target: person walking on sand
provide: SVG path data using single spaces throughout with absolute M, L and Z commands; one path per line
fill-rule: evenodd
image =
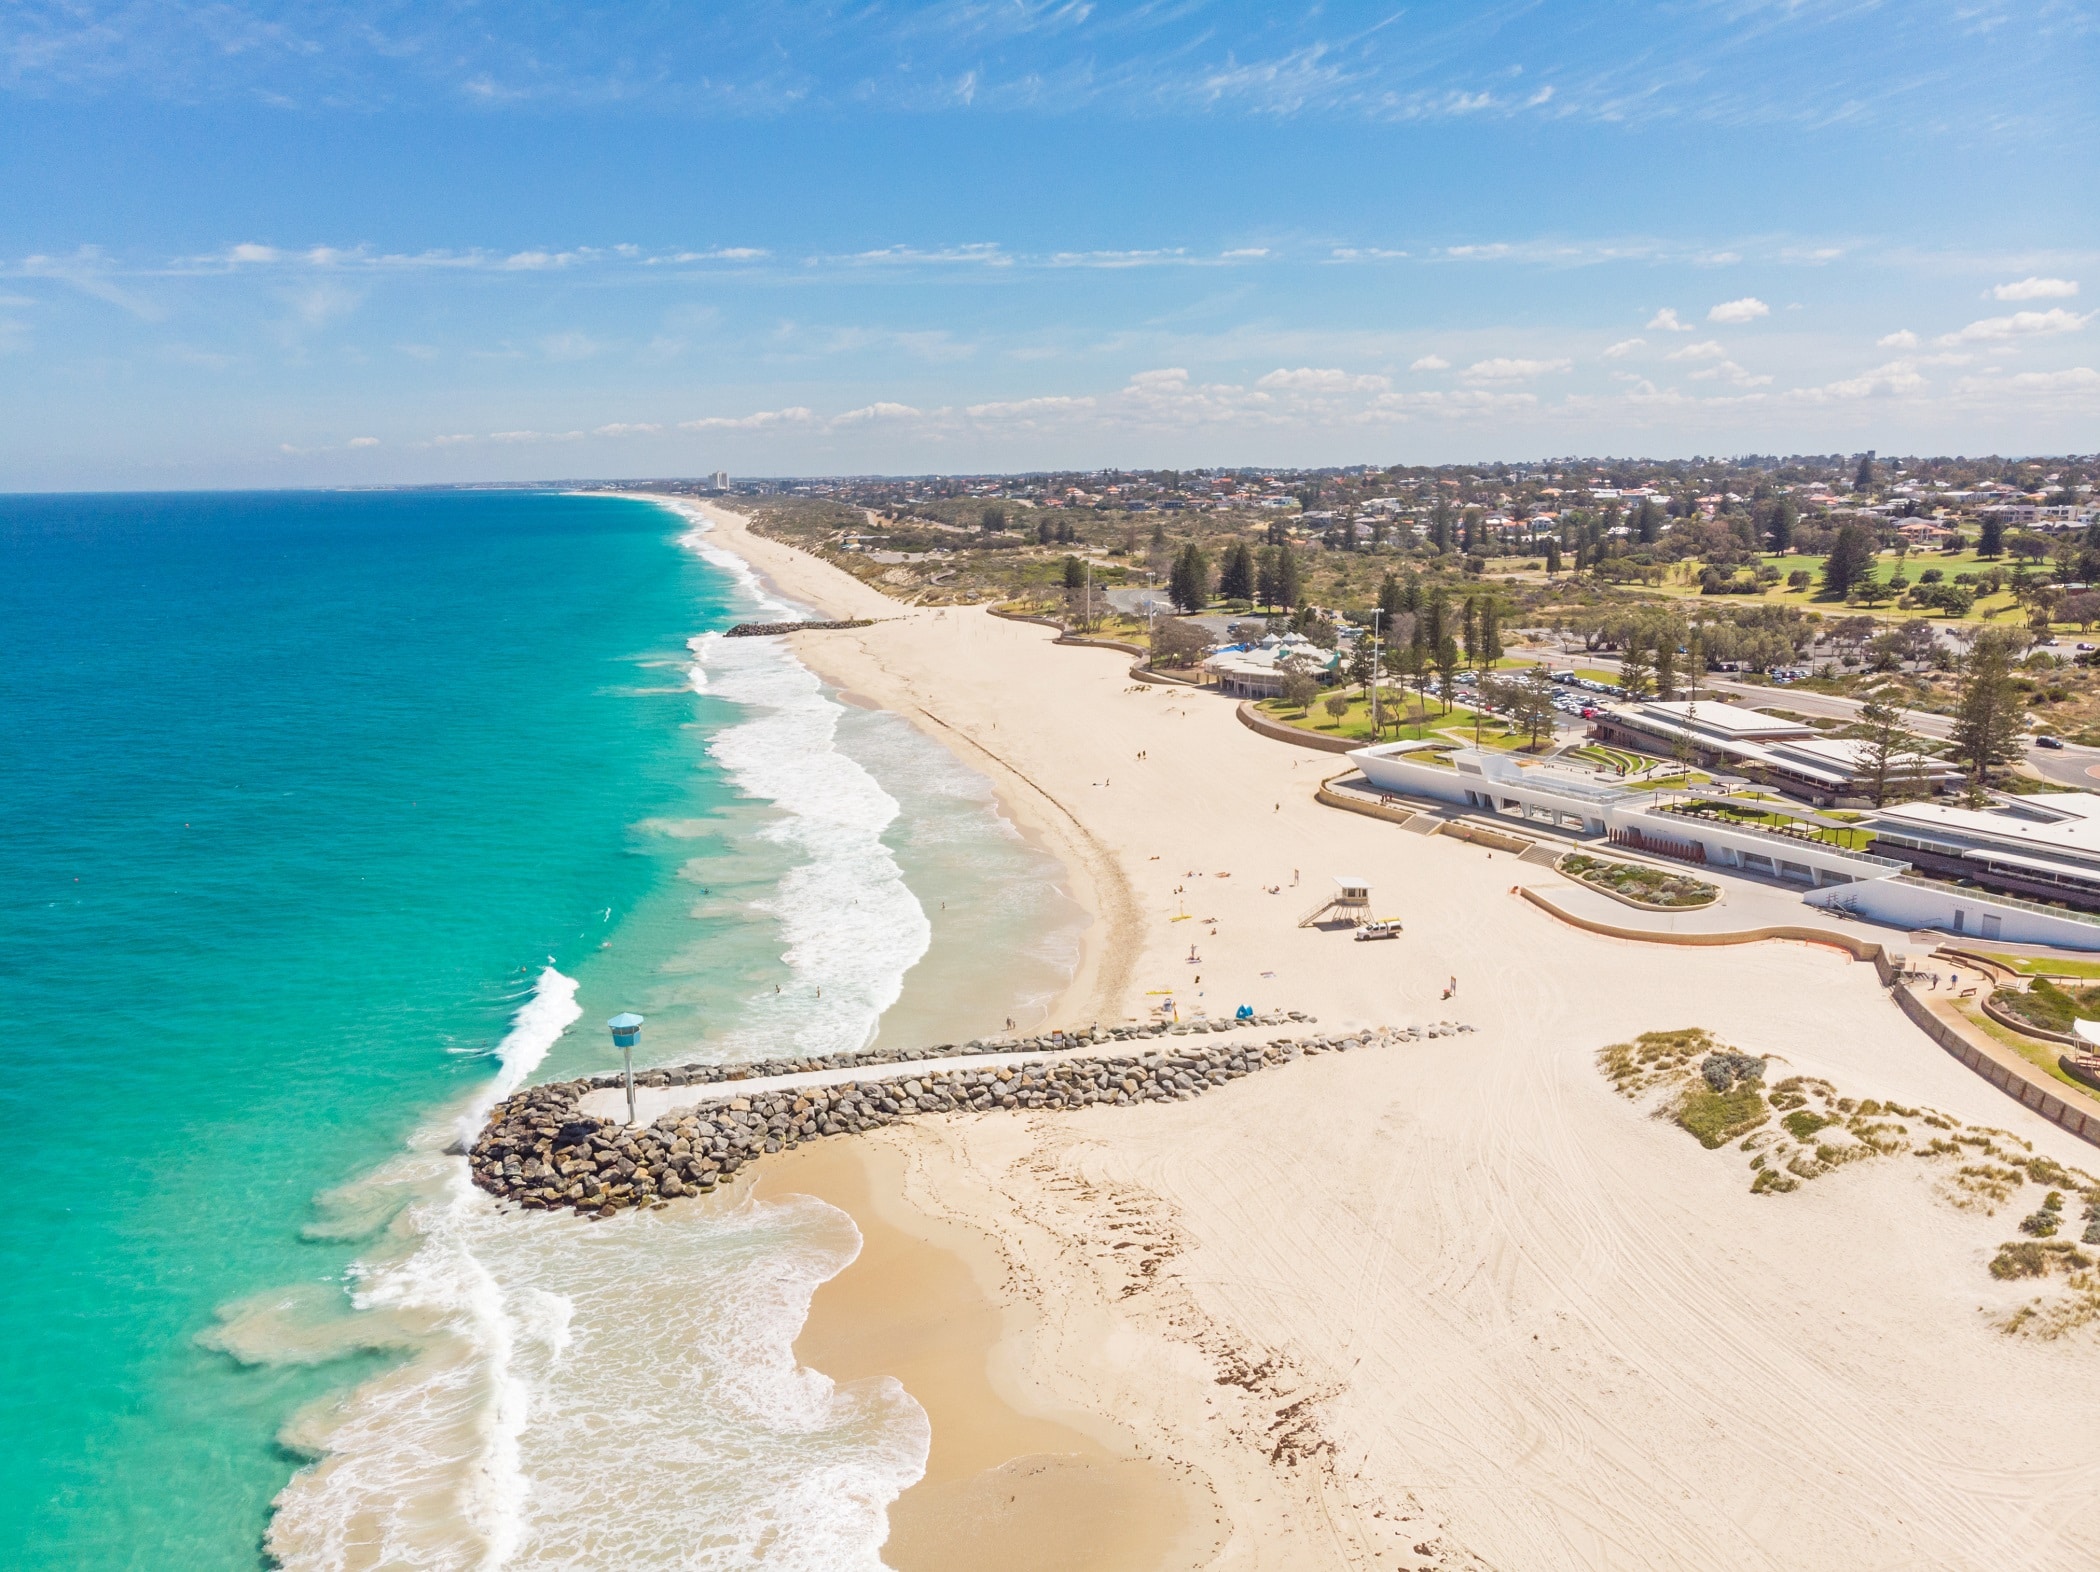
M 1447 997 L 1456 995 L 1457 989 L 1457 981 L 1454 973 L 1449 979 L 1447 987 Z

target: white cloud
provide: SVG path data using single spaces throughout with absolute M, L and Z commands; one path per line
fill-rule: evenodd
M 1339 369 L 1321 369 L 1302 367 L 1294 370 L 1280 368 L 1257 379 L 1257 386 L 1265 388 L 1280 388 L 1308 392 L 1335 393 L 1380 391 L 1390 387 L 1390 380 L 1382 375 L 1368 374 L 1351 374 Z
M 240 243 L 230 248 L 226 255 L 229 262 L 237 264 L 246 263 L 269 263 L 278 260 L 282 253 L 273 247 L 251 243 Z
M 1337 247 L 1332 250 L 1330 259 L 1338 261 L 1373 261 L 1406 259 L 1411 254 L 1405 250 L 1371 247 Z
M 880 401 L 845 412 L 833 418 L 831 425 L 840 426 L 887 420 L 917 418 L 922 412 L 916 408 L 896 402 Z
M 489 441 L 508 444 L 526 444 L 579 441 L 585 437 L 585 433 L 580 430 L 557 433 L 550 433 L 531 430 L 515 430 L 489 433 Z
M 1942 335 L 1937 342 L 1946 345 L 1968 342 L 1999 342 L 2028 337 L 2078 331 L 2084 327 L 2095 313 L 2078 314 L 2057 306 L 2046 311 L 2023 311 L 2008 316 L 1983 319 L 1969 324 L 1958 332 Z
M 633 435 L 648 435 L 660 433 L 663 428 L 659 423 L 625 423 L 615 422 L 593 428 L 592 435 L 604 437 L 615 437 Z
M 1565 372 L 1571 369 L 1572 362 L 1566 359 L 1541 360 L 1503 357 L 1497 357 L 1476 362 L 1466 368 L 1465 375 L 1470 379 L 1478 381 L 1508 381 L 1523 380 L 1550 374 Z
M 352 449 L 374 447 L 379 446 L 379 439 L 371 436 L 360 436 L 350 439 L 347 445 Z
M 2025 279 L 1995 286 L 1990 293 L 1992 297 L 2002 302 L 2017 302 L 2043 299 L 2075 297 L 2079 291 L 2078 281 L 2031 276 Z
M 1854 401 L 1877 396 L 1891 396 L 1921 391 L 1929 385 L 1910 360 L 1897 360 L 1872 369 L 1858 376 L 1815 387 L 1794 390 L 1785 396 L 1796 401 L 1817 403 L 1839 401 Z
M 1691 373 L 1693 380 L 1717 380 L 1732 386 L 1747 388 L 1770 385 L 1774 379 L 1771 375 L 1753 375 L 1731 360 L 1724 359 L 1718 364 Z
M 1187 383 L 1189 375 L 1184 368 L 1163 368 L 1133 374 L 1129 380 L 1131 385 L 1137 387 L 1165 387 Z
M 2087 367 L 2074 367 L 2052 372 L 2025 372 L 2003 377 L 1981 378 L 1965 378 L 1958 386 L 1963 391 L 1979 391 L 2033 393 L 2100 390 L 2100 371 Z
M 1603 358 L 1610 359 L 1624 358 L 1640 348 L 1645 347 L 1645 339 L 1635 337 L 1614 343 L 1602 351 Z
M 1726 358 L 1726 350 L 1718 341 L 1708 340 L 1690 344 L 1670 353 L 1666 358 L 1671 361 L 1690 361 L 1718 360 Z
M 1744 324 L 1769 315 L 1771 310 L 1766 303 L 1754 297 L 1743 297 L 1738 299 L 1717 304 L 1710 309 L 1707 315 L 1709 321 L 1726 324 Z
M 1090 396 L 1045 396 L 1016 401 L 996 402 L 968 406 L 964 412 L 971 417 L 982 419 L 1011 419 L 1030 420 L 1044 416 L 1077 413 L 1094 407 L 1096 401 Z
M 1255 259 L 1267 257 L 1272 253 L 1267 247 L 1246 247 L 1227 250 L 1221 253 L 1223 259 Z
M 1429 354 L 1412 361 L 1409 369 L 1413 371 L 1433 372 L 1449 370 L 1451 362 L 1436 354 Z
M 762 411 L 739 417 L 702 417 L 678 423 L 681 430 L 756 430 L 788 425 L 806 424 L 813 419 L 812 410 L 798 406 L 776 410 Z
M 1878 347 L 1889 349 L 1898 349 L 1909 350 L 1918 348 L 1921 342 L 1916 332 L 1906 329 L 1885 335 L 1876 341 Z
M 1673 308 L 1666 307 L 1659 310 L 1646 325 L 1647 330 L 1654 331 L 1688 332 L 1693 331 L 1691 326 L 1682 322 Z

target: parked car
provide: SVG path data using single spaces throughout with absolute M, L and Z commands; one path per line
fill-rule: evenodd
M 2066 746 L 2063 740 L 2053 735 L 2047 734 L 2038 734 L 2034 740 L 2036 745 L 2043 748 L 2060 750 Z

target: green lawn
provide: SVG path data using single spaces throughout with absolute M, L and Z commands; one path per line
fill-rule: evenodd
M 1926 608 L 1904 610 L 1895 606 L 1892 599 L 1872 608 L 1847 606 L 1846 602 L 1822 599 L 1821 575 L 1825 557 L 1797 554 L 1761 557 L 1759 563 L 1777 568 L 1781 579 L 1757 596 L 1701 596 L 1698 582 L 1704 565 L 1696 560 L 1672 565 L 1662 583 L 1650 589 L 1673 598 L 1700 599 L 1723 604 L 1733 601 L 1790 604 L 1824 611 L 1834 615 L 1871 611 L 1872 615 L 1902 619 L 1945 618 L 1944 613 Z M 2011 576 L 2013 559 L 2008 555 L 1991 562 L 1979 558 L 1972 549 L 1951 555 L 1934 551 L 1910 552 L 1901 561 L 1902 570 L 1913 585 L 1927 568 L 1938 568 L 1948 582 L 1960 573 L 1980 574 L 1995 568 Z M 1965 621 L 1985 622 L 2018 610 L 2018 598 L 2008 589 L 1976 601 Z M 1885 585 L 1899 569 L 1895 553 L 1883 552 L 1874 561 L 1874 578 Z M 1807 571 L 1811 582 L 1803 589 L 1788 589 L 1785 578 L 1794 571 Z
M 1261 701 L 1256 708 L 1273 719 L 1323 735 L 1371 743 L 1369 700 L 1362 694 L 1351 694 L 1349 706 L 1339 718 L 1327 712 L 1324 693 L 1306 710 L 1299 710 L 1279 700 Z M 1446 711 L 1433 697 L 1428 703 L 1425 716 L 1394 729 L 1393 715 L 1413 715 L 1419 709 L 1411 690 L 1397 707 L 1393 690 L 1382 690 L 1381 717 L 1387 722 L 1382 740 L 1438 740 L 1444 732 L 1462 731 L 1468 741 L 1472 740 L 1475 711 L 1459 704 Z M 1490 745 L 1515 747 L 1529 740 L 1522 735 L 1511 736 L 1502 722 L 1492 717 L 1484 718 L 1480 740 Z
M 2100 979 L 2100 962 L 2092 962 L 2018 956 L 1978 949 L 1978 954 L 2003 964 L 2027 976 L 2044 975 L 2085 979 Z

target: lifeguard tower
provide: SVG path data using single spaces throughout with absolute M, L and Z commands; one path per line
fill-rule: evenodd
M 1355 926 L 1371 921 L 1371 907 L 1368 881 L 1357 876 L 1335 876 L 1336 892 L 1332 897 L 1302 917 L 1298 926 L 1302 928 L 1329 924 Z

